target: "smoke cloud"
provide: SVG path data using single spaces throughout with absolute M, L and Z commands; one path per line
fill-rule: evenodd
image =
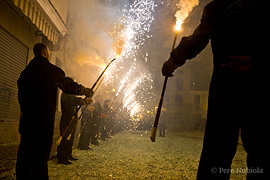
M 80 65 L 98 66 L 102 69 L 106 64 L 105 60 L 109 58 L 113 53 L 113 48 L 112 46 L 114 38 L 109 33 L 113 26 L 116 20 L 117 12 L 117 8 L 114 8 L 106 4 L 93 0 L 78 0 L 74 1 L 70 1 L 69 18 L 69 36 L 71 37 L 73 46 L 70 52 L 73 60 Z

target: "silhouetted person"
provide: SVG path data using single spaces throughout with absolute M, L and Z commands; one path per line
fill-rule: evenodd
M 166 118 L 165 120 L 166 116 L 165 113 L 166 115 L 166 113 L 162 111 L 160 117 L 161 115 L 160 119 L 160 123 L 158 124 L 159 132 L 159 137 L 165 137 L 165 132 L 167 127 L 166 126 Z
M 103 108 L 101 116 L 102 116 L 102 121 L 100 130 L 101 136 L 101 140 L 106 141 L 106 138 L 108 138 L 107 124 L 110 119 L 108 118 L 110 118 L 109 113 L 110 115 L 110 110 L 109 108 L 111 101 L 112 100 L 108 99 L 104 101 Z
M 58 87 L 64 92 L 68 94 L 78 94 L 90 97 L 93 93 L 92 89 L 87 88 L 74 82 L 71 78 L 65 77 L 64 71 L 49 62 L 50 53 L 48 47 L 41 43 L 37 43 L 33 49 L 35 57 L 21 73 L 17 82 L 18 86 L 18 98 L 21 110 L 21 115 L 19 127 L 19 132 L 21 136 L 21 140 L 18 151 L 17 156 L 16 172 L 18 180 L 24 180 L 28 179 L 39 180 L 48 179 L 48 169 L 47 162 L 49 157 L 53 139 L 54 122 L 56 106 L 57 88 Z
M 232 160 L 236 152 L 240 128 L 243 145 L 247 153 L 247 165 L 250 172 L 247 175 L 247 179 L 270 179 L 269 174 L 269 156 L 268 147 L 269 134 L 267 117 L 268 107 L 269 98 L 266 85 L 268 85 L 269 79 L 268 71 L 269 57 L 269 24 L 270 2 L 265 0 L 214 0 L 205 7 L 201 22 L 192 35 L 187 37 L 183 37 L 177 48 L 173 50 L 169 59 L 163 64 L 162 72 L 164 76 L 172 76 L 173 71 L 178 67 L 183 65 L 187 59 L 191 59 L 201 52 L 211 40 L 212 49 L 214 60 L 214 69 L 209 91 L 208 112 L 203 147 L 198 170 L 197 180 L 208 180 L 212 179 L 217 180 L 229 179 Z
M 85 100 L 79 97 L 75 97 L 77 96 L 73 94 L 68 94 L 62 93 L 61 98 L 61 108 L 62 114 L 60 122 L 60 134 L 62 134 L 65 129 L 72 118 L 75 115 L 74 119 L 79 117 L 76 115 L 78 114 L 74 115 L 78 107 L 77 106 L 85 104 L 89 104 L 93 101 L 89 98 Z M 61 164 L 70 164 L 72 163 L 68 160 L 78 160 L 78 159 L 72 156 L 72 148 L 74 140 L 74 136 L 75 132 L 74 127 L 76 124 L 76 120 L 74 120 L 64 135 L 59 146 L 57 148 L 57 153 L 58 163 Z M 72 133 L 70 139 L 68 140 L 67 138 L 70 134 L 71 133 Z
M 101 98 L 100 96 L 96 96 L 95 101 L 95 103 L 93 105 L 95 109 L 94 110 L 93 117 L 93 121 L 91 135 L 91 144 L 95 145 L 99 145 L 98 139 L 99 133 L 100 128 L 102 119 L 101 115 L 102 113 L 102 108 L 100 102 L 101 102 Z
M 85 110 L 82 118 L 83 124 L 81 131 L 80 140 L 79 138 L 78 148 L 82 150 L 89 150 L 91 149 L 89 145 L 90 144 L 90 140 L 93 129 L 92 130 L 93 120 L 93 116 L 94 106 L 88 106 Z

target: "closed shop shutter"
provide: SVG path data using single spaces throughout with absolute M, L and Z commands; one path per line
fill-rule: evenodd
M 17 85 L 17 80 L 20 74 L 26 66 L 26 63 L 28 55 L 28 48 L 22 43 L 10 34 L 4 29 L 0 25 L 0 121 L 19 121 L 20 115 L 20 109 L 17 94 L 18 90 Z

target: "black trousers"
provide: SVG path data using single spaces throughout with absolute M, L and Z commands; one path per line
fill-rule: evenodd
M 29 135 L 21 135 L 21 140 L 17 154 L 17 158 L 16 169 L 17 180 L 23 180 L 27 179 L 32 180 L 47 180 L 48 178 L 48 167 L 47 162 L 49 158 L 51 148 L 52 144 L 52 136 L 50 135 L 40 136 L 37 134 L 31 134 Z
M 69 140 L 67 140 L 67 138 L 69 134 L 70 133 L 66 133 L 66 135 L 64 135 L 59 146 L 57 148 L 57 156 L 58 160 L 66 160 L 71 157 L 72 153 L 72 146 L 73 146 L 75 130 L 74 131 L 71 136 Z
M 58 160 L 67 160 L 70 156 L 71 158 L 72 152 L 72 148 L 74 140 L 74 136 L 76 129 L 76 127 L 72 133 L 71 132 L 72 130 L 75 126 L 76 122 L 76 118 L 71 124 L 69 128 L 64 135 L 59 146 L 57 148 L 57 156 Z M 67 123 L 60 123 L 60 133 L 62 134 L 67 125 Z M 70 139 L 68 141 L 67 138 L 70 134 L 71 133 L 71 135 Z M 68 120 L 70 119 L 68 118 L 67 118 Z
M 88 149 L 89 147 L 90 140 L 91 134 L 91 124 L 90 122 L 86 122 L 82 131 L 81 134 L 79 141 L 78 148 L 81 149 Z
M 99 126 L 100 128 L 99 124 L 96 124 L 92 126 L 91 129 L 91 133 L 90 137 L 92 145 L 93 144 L 97 144 L 98 142 L 97 138 L 98 140 L 99 131 Z
M 256 85 L 247 82 L 257 82 L 251 78 L 246 82 L 240 81 L 234 86 L 223 86 L 222 88 L 226 90 L 221 93 L 215 93 L 213 97 L 210 92 L 208 115 L 205 132 L 203 147 L 200 160 L 197 177 L 197 180 L 229 180 L 231 173 L 243 173 L 247 172 L 247 180 L 259 180 L 270 179 L 269 173 L 270 169 L 270 156 L 268 148 L 268 142 L 270 137 L 269 132 L 269 124 L 267 115 L 268 107 L 264 101 L 268 98 L 263 91 L 267 90 L 262 88 L 259 92 Z M 237 149 L 239 134 L 240 131 L 243 144 L 243 146 L 247 154 L 247 169 L 231 169 L 231 164 Z M 235 87 L 242 82 L 246 85 L 238 89 Z

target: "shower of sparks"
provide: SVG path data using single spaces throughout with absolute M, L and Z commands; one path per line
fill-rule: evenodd
M 130 111 L 130 116 L 134 116 L 136 112 L 138 112 L 140 109 L 140 103 L 136 102 L 134 102 L 132 106 L 132 109 Z
M 124 104 L 123 107 L 129 109 L 129 106 L 128 105 L 133 101 L 134 101 L 135 94 L 131 94 L 124 100 Z
M 123 106 L 129 113 L 131 117 L 141 112 L 146 102 L 153 101 L 153 75 L 144 67 L 148 57 L 148 51 L 145 55 L 141 55 L 139 49 L 144 45 L 146 40 L 152 37 L 150 33 L 150 26 L 154 19 L 152 13 L 157 5 L 156 5 L 154 0 L 136 0 L 130 5 L 125 5 L 120 13 L 122 14 L 114 25 L 110 34 L 113 39 L 113 45 L 112 43 L 113 51 L 112 56 L 120 56 L 117 60 L 112 69 L 107 73 L 107 77 L 109 77 L 106 81 L 109 85 L 112 81 L 117 87 L 117 97 L 120 93 L 124 95 L 124 101 Z
M 132 69 L 130 69 L 127 73 L 124 79 L 123 78 L 120 82 L 121 85 L 116 95 L 117 97 L 119 94 L 127 83 L 129 82 L 129 77 L 132 71 Z

